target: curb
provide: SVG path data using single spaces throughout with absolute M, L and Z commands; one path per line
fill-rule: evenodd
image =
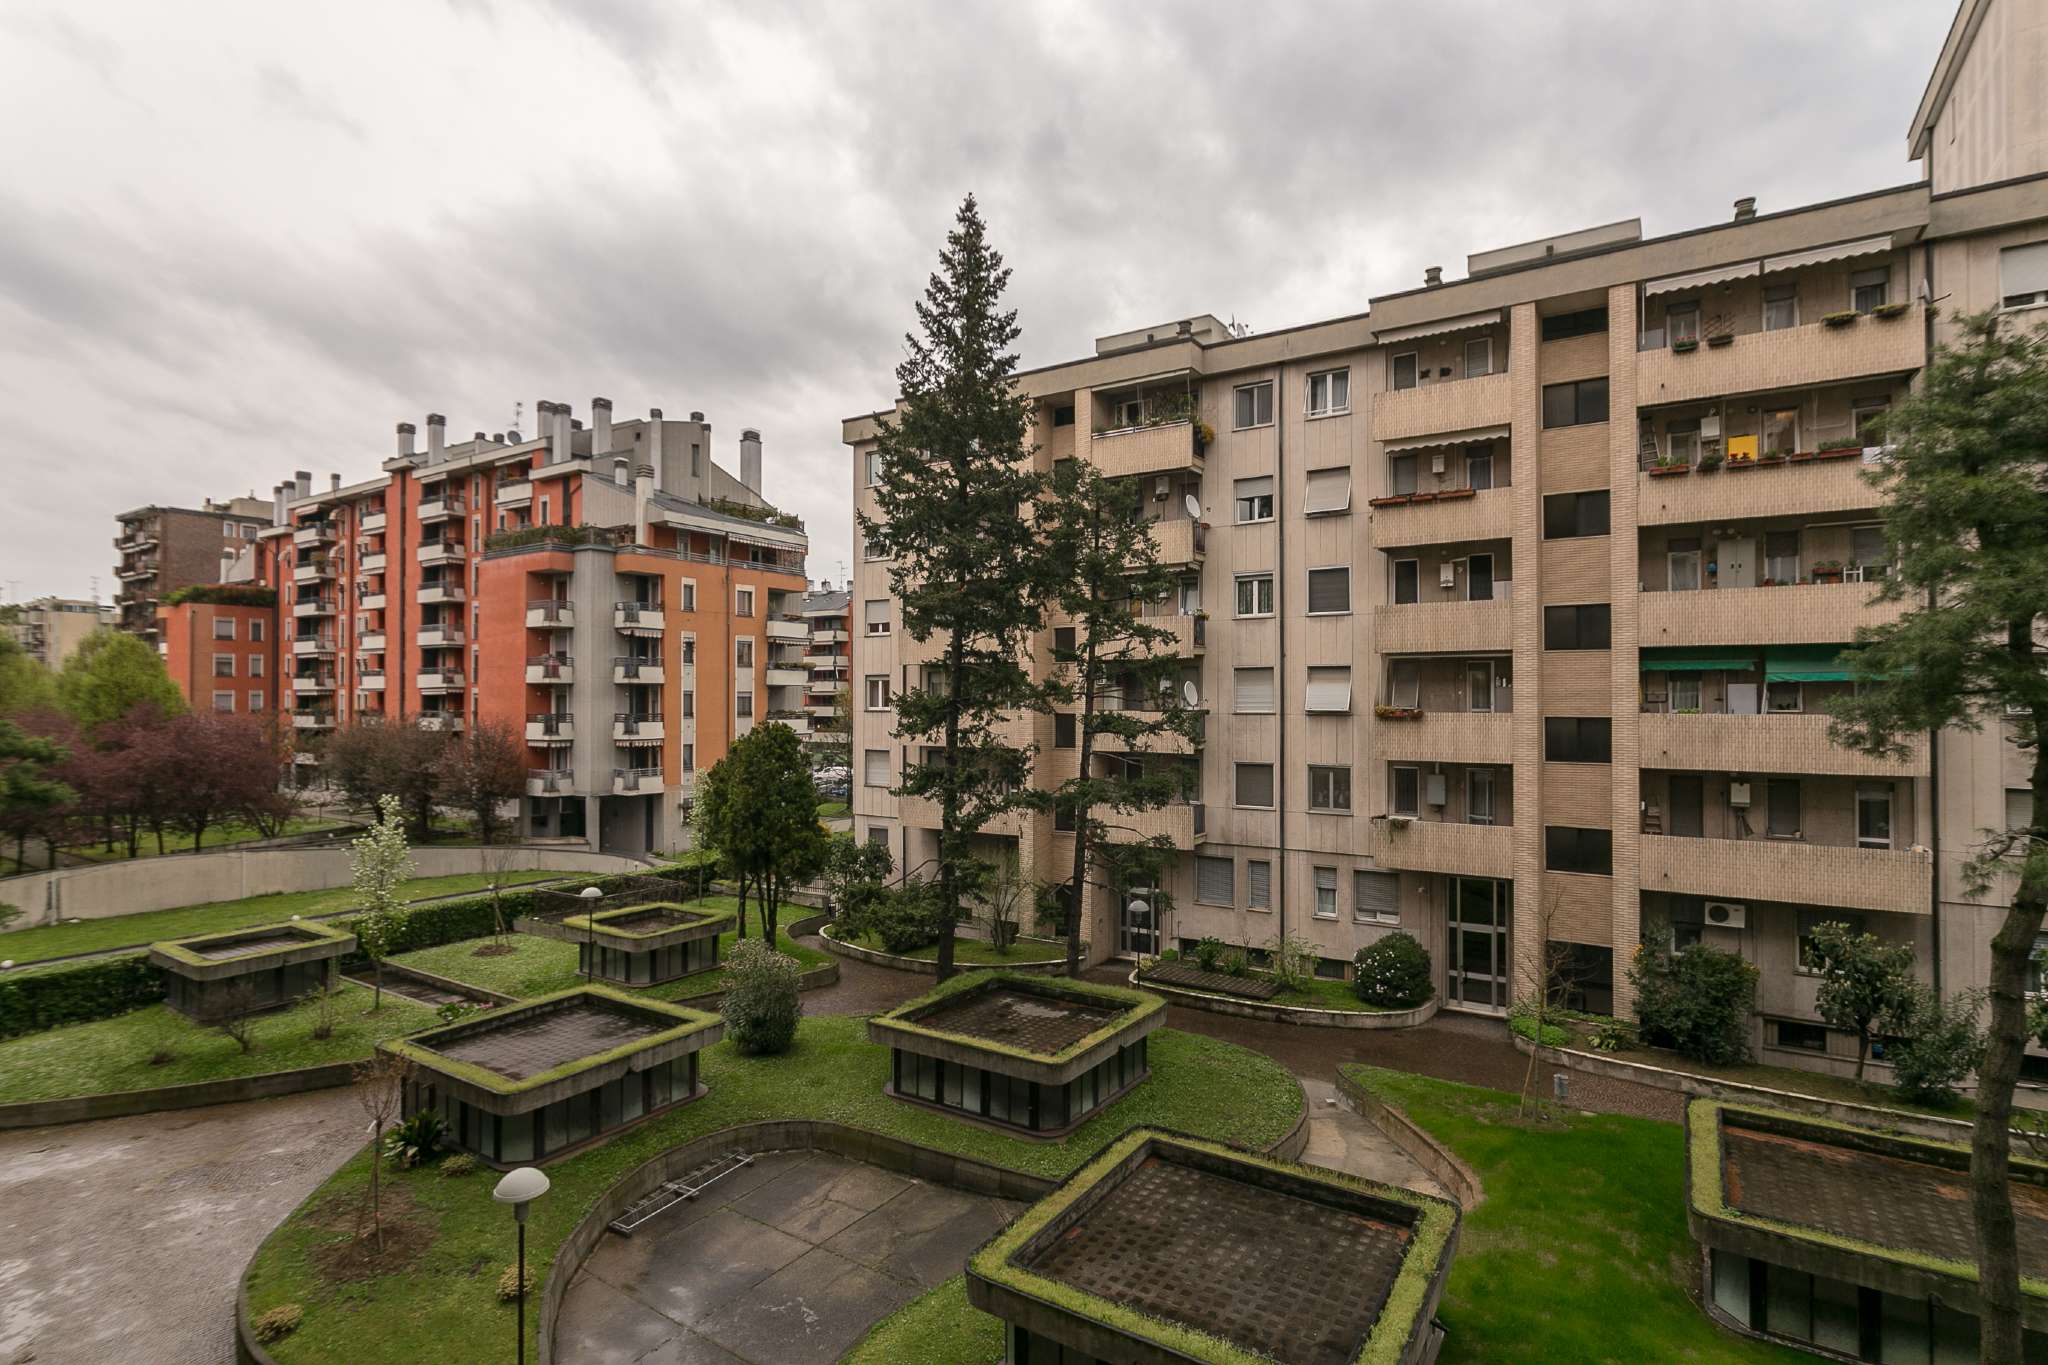
M 1336 1089 L 1360 1115 L 1380 1129 L 1390 1141 L 1441 1185 L 1467 1213 L 1484 1201 L 1485 1195 L 1481 1178 L 1457 1156 L 1400 1110 L 1346 1075 L 1340 1067 L 1336 1074 Z
M 902 956 L 865 948 L 839 940 L 821 928 L 817 936 L 828 952 L 888 969 L 937 977 L 937 962 Z M 956 971 L 982 970 L 992 968 L 1023 973 L 1064 974 L 1066 961 L 1062 957 L 1048 961 L 994 964 L 955 964 Z
M 1365 1030 L 1388 1030 L 1418 1026 L 1434 1017 L 1440 1006 L 1439 996 L 1409 1010 L 1361 1011 L 1340 1011 L 1301 1006 L 1270 1005 L 1142 980 L 1135 969 L 1127 979 L 1132 986 L 1163 996 L 1171 1002 L 1192 1009 L 1264 1021 L 1314 1027 Z
M 355 1062 L 342 1062 L 249 1076 L 160 1087 L 0 1105 L 0 1130 L 65 1124 L 269 1098 L 349 1085 Z

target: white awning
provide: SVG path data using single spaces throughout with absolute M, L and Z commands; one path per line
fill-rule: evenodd
M 1389 329 L 1374 334 L 1380 344 L 1390 344 L 1440 334 L 1489 326 L 1499 323 L 1502 318 L 1501 310 L 1496 309 L 1451 317 L 1430 322 Z
M 1759 262 L 1753 260 L 1645 282 L 1643 289 L 1645 296 L 1690 290 L 1721 282 L 1754 276 L 1759 273 Z
M 1434 447 L 1460 445 L 1509 438 L 1509 427 L 1500 426 L 1429 435 L 1386 442 L 1383 447 L 1385 454 Z
M 1888 234 L 1881 236 L 1767 258 L 1762 263 L 1763 270 L 1768 273 L 1790 270 L 1812 265 L 1891 251 L 1894 239 Z

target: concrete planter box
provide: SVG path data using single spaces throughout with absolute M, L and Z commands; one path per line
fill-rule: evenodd
M 336 985 L 339 960 L 355 951 L 358 942 L 353 934 L 313 921 L 300 920 L 155 943 L 149 948 L 148 961 L 165 973 L 166 1003 L 171 1009 L 203 1024 L 234 1016 L 289 1006 L 306 995 Z
M 816 931 L 826 949 L 835 954 L 881 967 L 936 977 L 937 962 L 884 952 L 849 943 L 834 935 L 827 926 L 821 926 Z M 1005 963 L 999 970 L 1050 975 L 1064 974 L 1065 958 L 1042 962 Z M 1087 958 L 1084 945 L 1083 962 Z
M 617 984 L 636 986 L 658 984 L 717 967 L 719 936 L 736 923 L 734 912 L 691 909 L 674 902 L 653 902 L 570 916 L 561 923 L 577 940 L 580 970 Z
M 1142 980 L 1135 970 L 1129 978 L 1131 985 L 1166 996 L 1173 1003 L 1183 1007 L 1245 1018 L 1315 1027 L 1370 1030 L 1409 1028 L 1426 1022 L 1437 1014 L 1440 1004 L 1438 996 L 1413 1009 L 1374 1011 L 1340 1011 L 1311 1007 L 1280 1005 L 1208 993 Z

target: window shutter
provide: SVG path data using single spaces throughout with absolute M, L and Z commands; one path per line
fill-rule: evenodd
M 889 756 L 887 750 L 867 750 L 864 754 L 864 784 L 870 786 L 887 786 L 889 781 Z
M 887 625 L 890 620 L 890 603 L 887 599 L 866 600 L 864 607 L 864 620 L 870 628 L 879 625 Z
M 1245 714 L 1266 714 L 1274 712 L 1276 708 L 1273 668 L 1239 668 L 1234 671 L 1234 711 Z
M 1310 712 L 1348 712 L 1351 708 L 1350 668 L 1341 666 L 1309 667 L 1306 691 L 1306 710 Z
M 1274 774 L 1272 764 L 1240 763 L 1236 767 L 1236 798 L 1239 805 L 1257 808 L 1265 808 L 1274 806 Z
M 1247 903 L 1250 908 L 1271 909 L 1271 864 L 1265 861 L 1249 861 L 1247 865 Z
M 1399 918 L 1398 878 L 1395 874 L 1362 870 L 1354 873 L 1355 914 L 1357 918 L 1394 920 Z
M 1349 568 L 1311 569 L 1308 575 L 1308 598 L 1307 611 L 1312 614 L 1321 613 L 1342 613 L 1350 610 Z
M 1238 498 L 1263 497 L 1271 497 L 1274 491 L 1274 480 L 1272 476 L 1259 476 L 1236 480 L 1234 484 L 1234 496 Z
M 1230 858 L 1198 857 L 1197 862 L 1197 902 L 1221 905 L 1234 905 L 1234 863 Z
M 1305 512 L 1310 515 L 1347 511 L 1350 505 L 1351 474 L 1348 467 L 1308 471 L 1307 478 Z
M 2048 241 L 2006 248 L 2000 253 L 2001 285 L 2001 298 L 2048 293 Z

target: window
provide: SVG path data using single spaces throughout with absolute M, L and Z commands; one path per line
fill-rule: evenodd
M 1309 569 L 1307 573 L 1307 611 L 1308 615 L 1347 614 L 1350 610 L 1350 570 L 1348 566 Z
M 1270 380 L 1234 388 L 1234 429 L 1244 429 L 1272 424 L 1273 418 L 1273 386 Z
M 741 587 L 736 589 L 736 600 L 735 613 L 741 617 L 752 617 L 754 613 L 754 590 L 749 587 Z
M 1354 872 L 1354 919 L 1363 922 L 1399 923 L 1399 883 L 1396 874 L 1361 870 Z
M 681 715 L 684 720 L 694 718 L 695 711 L 694 706 L 694 691 L 685 689 L 681 694 Z
M 1400 708 L 1417 708 L 1420 704 L 1421 665 L 1419 660 L 1396 659 L 1389 662 L 1389 705 Z
M 1550 762 L 1611 763 L 1611 742 L 1612 720 L 1605 717 L 1545 717 L 1545 759 Z
M 1606 535 L 1610 529 L 1610 492 L 1603 489 L 1581 492 L 1547 495 L 1544 499 L 1544 534 L 1547 539 L 1571 538 Z
M 1783 408 L 1765 411 L 1762 416 L 1761 445 L 1763 455 L 1788 455 L 1799 451 L 1799 412 L 1797 408 Z
M 741 669 L 752 669 L 754 665 L 754 638 L 743 636 L 735 639 L 735 667 Z
M 1078 656 L 1077 628 L 1070 626 L 1054 627 L 1053 636 L 1053 651 L 1056 659 L 1071 660 Z
M 1798 325 L 1798 310 L 1796 285 L 1787 284 L 1767 287 L 1763 290 L 1762 327 L 1765 331 L 1789 329 Z
M 217 640 L 236 640 L 235 618 L 227 617 L 214 617 L 212 623 L 213 638 Z
M 1391 814 L 1401 816 L 1418 816 L 1420 807 L 1420 769 L 1413 766 L 1393 765 L 1389 767 L 1389 809 Z
M 1801 576 L 1799 531 L 1768 531 L 1765 536 L 1765 576 L 1777 584 L 1797 583 Z
M 886 675 L 869 675 L 864 678 L 865 694 L 865 709 L 869 711 L 887 711 L 891 705 L 890 678 Z
M 1887 266 L 1852 272 L 1850 277 L 1851 307 L 1859 313 L 1866 313 L 1887 303 L 1890 270 Z
M 1419 354 L 1414 352 L 1394 354 L 1391 358 L 1391 386 L 1394 391 L 1408 390 L 1417 387 L 1419 380 Z
M 1700 422 L 1696 419 L 1673 419 L 1668 426 L 1666 440 L 1667 458 L 1674 462 L 1688 464 L 1696 463 L 1699 453 L 1700 438 L 1699 434 Z
M 1856 790 L 1857 840 L 1859 848 L 1893 848 L 1893 789 L 1889 783 L 1859 783 Z
M 1803 1050 L 1825 1053 L 1827 1049 L 1828 1031 L 1825 1026 L 1813 1023 L 1779 1020 L 1774 1022 L 1775 1041 L 1774 1045 L 1781 1048 Z M 1771 1302 L 1776 1305 L 1778 1296 L 1773 1295 Z
M 1249 909 L 1271 910 L 1271 862 L 1263 860 L 1248 860 L 1246 864 L 1247 874 L 1247 905 Z
M 1608 378 L 1599 378 L 1544 386 L 1542 392 L 1544 428 L 1557 428 L 1608 421 Z
M 2005 792 L 2005 829 L 2010 830 L 2030 829 L 2033 825 L 2032 792 L 2027 788 L 2008 788 Z
M 213 709 L 217 712 L 233 712 L 235 708 L 235 693 L 231 691 L 214 691 L 212 695 L 213 699 Z
M 1701 542 L 1699 537 L 1673 537 L 1667 543 L 1667 588 L 1672 591 L 1698 591 L 1701 587 Z
M 217 677 L 232 677 L 236 676 L 235 659 L 234 654 L 226 654 L 216 653 L 213 657 L 213 674 Z
M 2048 304 L 2048 241 L 2004 248 L 2000 254 L 2000 289 L 2002 306 L 2009 309 Z
M 1607 312 L 1604 306 L 1572 312 L 1547 316 L 1541 320 L 1541 340 L 1553 341 L 1605 332 L 1608 328 Z
M 1801 683 L 1780 681 L 1774 682 L 1766 681 L 1766 700 L 1767 710 L 1772 713 L 1793 714 L 1803 712 L 1803 692 Z
M 1304 511 L 1307 516 L 1328 515 L 1349 511 L 1351 496 L 1351 470 L 1346 467 L 1307 471 Z
M 1495 823 L 1495 772 L 1489 768 L 1467 769 L 1466 779 L 1467 795 L 1467 823 L 1478 825 L 1491 825 Z
M 1305 710 L 1312 713 L 1348 713 L 1351 708 L 1351 671 L 1349 666 L 1310 666 L 1307 671 L 1305 695 Z
M 248 712 L 259 712 L 265 709 L 265 692 L 257 688 L 248 694 Z
M 1313 914 L 1315 918 L 1332 919 L 1337 918 L 1337 868 L 1317 866 L 1313 869 L 1314 885 L 1314 903 Z
M 696 581 L 687 579 L 682 581 L 681 588 L 682 592 L 681 605 L 681 610 L 687 612 L 693 612 L 697 609 L 696 596 Z
M 252 654 L 247 657 L 247 675 L 253 678 L 264 676 L 264 660 L 261 654 Z
M 684 773 L 694 772 L 696 768 L 694 754 L 694 743 L 686 742 L 681 745 L 681 768 Z
M 1271 574 L 1239 575 L 1235 581 L 1235 599 L 1236 615 L 1240 617 L 1271 616 L 1274 611 L 1274 582 Z
M 693 478 L 702 478 L 702 452 L 701 443 L 693 442 L 691 446 L 691 474 Z
M 735 698 L 736 708 L 735 712 L 736 718 L 743 719 L 751 718 L 754 714 L 754 693 L 750 690 L 736 692 Z
M 1466 664 L 1467 698 L 1466 711 L 1478 713 L 1491 713 L 1495 708 L 1496 667 L 1493 660 L 1472 660 Z
M 251 642 L 262 642 L 265 637 L 265 622 L 260 619 L 252 619 L 249 623 L 249 632 L 248 637 Z
M 1075 408 L 1073 404 L 1057 405 L 1053 408 L 1053 427 L 1072 426 L 1075 422 Z
M 1077 717 L 1071 712 L 1061 712 L 1054 715 L 1054 748 L 1070 749 L 1077 747 Z
M 1276 710 L 1275 671 L 1270 667 L 1246 667 L 1233 669 L 1233 711 L 1239 714 L 1271 714 Z
M 1670 305 L 1666 310 L 1667 333 L 1669 341 L 1674 347 L 1687 342 L 1697 344 L 1700 338 L 1700 310 L 1697 302 Z
M 695 662 L 695 652 L 696 640 L 694 636 L 685 634 L 681 639 L 681 662 L 687 666 L 693 666 Z
M 1544 611 L 1544 648 L 1550 650 L 1604 650 L 1610 648 L 1610 607 L 1607 603 L 1573 606 L 1545 606 Z
M 1414 453 L 1389 456 L 1389 495 L 1404 496 L 1417 492 L 1418 458 Z
M 865 467 L 865 484 L 870 487 L 877 486 L 881 481 L 884 465 L 884 454 L 878 450 L 871 450 L 865 453 L 864 461 Z
M 864 619 L 867 636 L 885 636 L 891 634 L 891 621 L 890 602 L 886 599 L 864 601 Z
M 885 787 L 889 785 L 889 752 L 885 749 L 870 749 L 863 752 L 863 785 L 871 787 Z
M 1308 375 L 1307 392 L 1307 415 L 1311 417 L 1342 414 L 1349 411 L 1349 368 Z
M 1235 480 L 1233 491 L 1236 524 L 1243 524 L 1273 520 L 1274 514 L 1274 480 L 1270 475 Z
M 1419 604 L 1420 561 L 1413 559 L 1398 559 L 1393 562 L 1393 604 Z
M 1309 806 L 1312 811 L 1332 813 L 1350 814 L 1352 809 L 1351 774 L 1349 767 L 1312 765 L 1308 768 L 1309 790 Z
M 1466 467 L 1466 485 L 1475 490 L 1486 490 L 1494 487 L 1494 451 L 1491 442 L 1465 447 Z
M 1225 857 L 1199 856 L 1195 859 L 1196 867 L 1196 880 L 1195 899 L 1198 903 L 1228 906 L 1235 906 L 1234 865 L 1232 859 Z
M 1766 831 L 1770 837 L 1797 838 L 1802 834 L 1801 783 L 1795 779 L 1771 779 L 1765 784 L 1768 810 Z
M 1112 419 L 1112 429 L 1123 429 L 1141 426 L 1145 420 L 1145 406 L 1142 398 L 1135 396 L 1111 401 Z
M 1235 767 L 1234 799 L 1237 806 L 1251 808 L 1271 808 L 1275 805 L 1274 770 L 1272 763 L 1237 763 Z
M 889 833 L 886 826 L 872 825 L 867 832 L 867 842 L 871 845 L 886 849 L 889 844 Z
M 1464 347 L 1464 374 L 1466 378 L 1483 377 L 1493 373 L 1493 340 L 1489 336 L 1467 340 Z
M 1557 826 L 1547 826 L 1545 830 L 1545 867 L 1552 871 L 1607 876 L 1612 876 L 1612 835 L 1610 830 Z

